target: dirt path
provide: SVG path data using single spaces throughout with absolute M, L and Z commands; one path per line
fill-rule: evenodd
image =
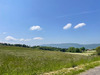
M 100 65 L 100 62 L 100 61 L 94 61 L 96 62 L 86 63 L 88 64 L 79 65 L 73 68 L 64 68 L 60 70 L 55 71 L 47 73 L 39 74 L 42 75 L 68 75 L 72 73 L 74 72 L 72 71 L 79 71 L 84 70 L 82 71 L 86 70 L 86 67 L 89 67 L 87 68 L 91 67 L 91 66 L 89 65 L 95 65 L 93 66 L 92 67 L 94 67 L 96 68 L 92 69 L 91 69 L 87 71 L 77 75 L 100 75 L 100 66 L 99 67 L 95 67 L 95 66 L 96 66 Z
M 91 69 L 85 72 L 80 74 L 81 75 L 100 75 L 100 66 L 98 67 L 97 67 L 93 69 Z

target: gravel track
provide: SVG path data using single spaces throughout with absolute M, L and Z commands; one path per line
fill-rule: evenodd
M 81 75 L 100 75 L 100 66 L 98 67 L 96 67 L 87 71 L 80 74 Z

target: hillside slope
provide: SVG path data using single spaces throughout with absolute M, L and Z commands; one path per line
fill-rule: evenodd
M 49 46 L 54 47 L 65 48 L 74 47 L 78 48 L 85 47 L 87 49 L 93 49 L 99 46 L 100 46 L 100 44 L 83 44 L 71 43 L 63 43 L 59 44 L 45 44 L 40 46 Z

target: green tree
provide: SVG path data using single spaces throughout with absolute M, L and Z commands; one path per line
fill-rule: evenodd
M 81 47 L 80 50 L 85 51 L 85 47 Z
M 75 52 L 75 47 L 69 47 L 68 50 L 68 52 Z
M 81 53 L 83 51 L 81 50 L 78 48 L 77 48 L 74 50 L 78 53 Z
M 100 46 L 96 48 L 96 51 L 99 56 L 100 54 Z

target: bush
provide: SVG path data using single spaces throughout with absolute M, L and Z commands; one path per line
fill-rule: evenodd
M 76 53 L 82 53 L 82 50 L 78 48 L 76 48 Z
M 82 50 L 84 52 L 85 51 L 85 47 L 81 47 L 80 50 Z
M 100 54 L 100 46 L 96 48 L 96 51 L 99 56 Z
M 75 53 L 76 51 L 75 52 L 75 47 L 69 47 L 68 50 L 68 52 L 72 52 Z

